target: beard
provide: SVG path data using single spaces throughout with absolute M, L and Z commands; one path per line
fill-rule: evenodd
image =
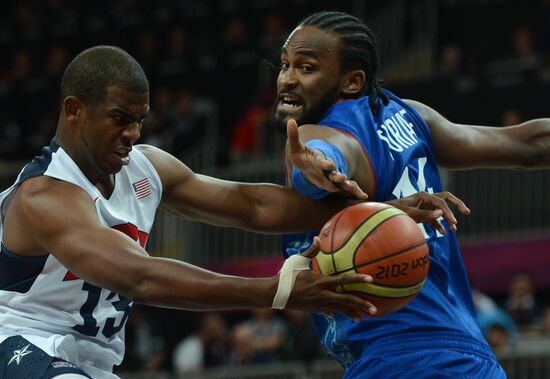
M 335 102 L 336 103 L 340 95 L 337 85 L 335 87 L 329 90 L 314 104 L 309 109 L 304 102 L 303 105 L 303 111 L 301 115 L 295 119 L 299 127 L 300 126 L 306 124 L 317 124 Z M 284 135 L 286 135 L 286 128 L 288 113 L 281 111 L 277 111 L 277 107 L 279 103 L 279 97 L 278 97 L 272 108 L 270 122 L 272 126 Z

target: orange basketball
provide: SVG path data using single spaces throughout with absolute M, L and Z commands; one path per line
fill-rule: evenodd
M 367 274 L 373 276 L 373 283 L 361 283 L 342 286 L 339 290 L 358 293 L 376 306 L 378 311 L 376 316 L 384 316 L 399 310 L 410 302 L 422 287 L 427 277 L 429 266 L 429 250 L 423 234 L 415 221 L 399 209 L 384 203 L 368 202 L 358 204 L 344 209 L 330 219 L 320 232 L 320 251 L 313 261 L 313 270 L 324 275 L 347 275 L 356 273 Z

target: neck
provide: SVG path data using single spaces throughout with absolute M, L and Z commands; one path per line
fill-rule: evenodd
M 72 140 L 77 137 L 68 133 L 65 127 L 58 125 L 55 136 L 54 137 L 56 142 L 69 156 L 75 163 L 84 175 L 102 194 L 105 198 L 109 198 L 114 190 L 115 182 L 115 175 L 102 173 L 95 167 L 89 156 L 84 149 L 78 149 L 78 146 L 83 147 L 82 143 L 78 143 Z
M 54 138 L 57 144 L 61 147 L 70 155 L 68 151 L 68 146 L 71 145 L 67 143 L 68 137 L 66 132 L 65 132 L 63 127 L 58 123 L 58 125 Z

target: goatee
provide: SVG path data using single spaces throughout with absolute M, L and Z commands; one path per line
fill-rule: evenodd
M 304 112 L 295 120 L 299 126 L 306 124 L 315 124 L 319 122 L 328 111 L 339 99 L 339 95 L 338 86 L 323 95 L 309 110 L 304 103 Z M 277 109 L 279 103 L 278 99 L 274 104 L 271 111 L 271 117 L 270 119 L 271 125 L 284 135 L 286 135 L 286 127 L 288 114 L 285 112 L 278 112 Z

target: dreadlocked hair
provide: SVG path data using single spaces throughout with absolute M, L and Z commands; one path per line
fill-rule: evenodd
M 340 12 L 319 12 L 311 15 L 303 20 L 299 26 L 313 26 L 326 32 L 335 34 L 341 40 L 340 52 L 341 70 L 349 70 L 362 69 L 366 75 L 366 80 L 361 90 L 354 96 L 357 97 L 369 95 L 369 104 L 374 113 L 378 113 L 379 107 L 377 100 L 379 97 L 384 105 L 388 105 L 389 99 L 385 92 L 382 91 L 381 86 L 382 81 L 377 78 L 379 66 L 379 55 L 377 41 L 373 33 L 362 21 L 355 17 L 346 13 Z

